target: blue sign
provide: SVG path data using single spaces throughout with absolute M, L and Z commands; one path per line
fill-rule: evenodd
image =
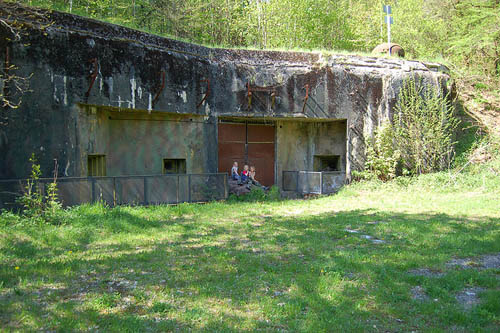
M 392 16 L 386 15 L 385 18 L 385 23 L 388 24 L 394 24 L 394 21 Z
M 392 9 L 390 5 L 385 5 L 383 6 L 383 10 L 386 14 L 390 15 L 388 14 L 392 14 Z

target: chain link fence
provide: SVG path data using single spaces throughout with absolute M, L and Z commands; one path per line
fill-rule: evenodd
M 73 206 L 86 203 L 103 202 L 111 206 L 122 205 L 143 205 L 176 204 L 186 202 L 206 202 L 216 200 L 225 200 L 228 196 L 228 178 L 227 173 L 211 173 L 209 174 L 181 174 L 134 176 L 100 177 L 75 177 L 59 178 L 57 182 L 58 196 L 63 206 Z M 0 208 L 15 208 L 17 198 L 23 194 L 28 180 L 0 180 Z M 39 193 L 46 193 L 46 187 L 54 179 L 44 178 L 37 181 L 36 187 Z

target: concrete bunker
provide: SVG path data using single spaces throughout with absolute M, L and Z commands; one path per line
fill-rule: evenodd
M 195 174 L 207 172 L 229 172 L 234 161 L 239 162 L 241 168 L 246 164 L 256 166 L 259 180 L 266 186 L 277 185 L 282 186 L 282 172 L 292 170 L 328 171 L 346 172 L 346 120 L 313 121 L 236 118 L 223 117 L 216 120 L 193 114 L 174 114 L 163 112 L 153 112 L 97 106 L 80 105 L 78 135 L 82 153 L 80 170 L 78 176 L 115 176 L 159 174 Z
M 202 192 L 214 182 L 224 182 L 217 173 L 229 171 L 233 161 L 256 166 L 258 178 L 266 185 L 275 184 L 283 190 L 310 191 L 311 184 L 323 181 L 327 189 L 336 189 L 349 180 L 352 170 L 360 170 L 364 167 L 365 141 L 381 123 L 391 118 L 403 81 L 411 77 L 419 77 L 427 84 L 446 89 L 449 78 L 446 68 L 440 65 L 407 60 L 314 53 L 214 49 L 169 39 L 68 14 L 40 10 L 45 22 L 35 22 L 30 10 L 17 9 L 14 16 L 6 4 L 0 4 L 0 18 L 25 22 L 21 41 L 13 40 L 10 30 L 0 25 L 0 61 L 16 65 L 16 75 L 30 78 L 32 90 L 22 95 L 23 104 L 16 110 L 0 110 L 9 113 L 8 122 L 0 124 L 0 181 L 26 178 L 29 174 L 29 156 L 34 152 L 37 156 L 44 176 L 53 175 L 54 159 L 58 160 L 57 173 L 61 183 L 76 177 L 86 184 L 81 197 L 112 196 L 125 187 L 135 189 L 119 202 L 159 203 L 166 199 L 162 191 L 176 190 L 167 196 L 184 199 L 195 196 L 178 187 L 193 185 L 199 180 Z M 106 176 L 114 188 L 104 190 Z

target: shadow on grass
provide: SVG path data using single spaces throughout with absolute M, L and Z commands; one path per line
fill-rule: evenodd
M 377 327 L 392 330 L 458 327 L 475 328 L 498 321 L 498 316 L 484 309 L 480 312 L 466 313 L 459 309 L 451 294 L 471 282 L 492 284 L 489 272 L 461 273 L 429 281 L 407 275 L 409 269 L 423 267 L 445 270 L 445 262 L 454 256 L 463 257 L 500 251 L 499 219 L 486 217 L 479 221 L 442 214 L 406 214 L 381 211 L 356 210 L 312 216 L 255 218 L 251 221 L 222 225 L 183 217 L 167 222 L 141 218 L 123 211 L 111 215 L 101 227 L 113 233 L 165 233 L 174 226 L 177 232 L 169 238 L 138 244 L 128 241 L 88 249 L 88 255 L 48 262 L 41 257 L 49 254 L 32 250 L 8 252 L 11 258 L 27 262 L 20 271 L 0 268 L 0 280 L 8 291 L 1 296 L 0 305 L 8 310 L 0 316 L 3 327 L 15 327 L 19 319 L 15 309 L 21 307 L 28 317 L 57 319 L 58 324 L 48 324 L 42 319 L 36 319 L 53 328 L 75 329 L 83 322 L 89 327 L 96 326 L 113 330 L 166 330 L 182 328 L 233 331 L 242 329 L 329 331 L 334 330 L 372 330 Z M 99 311 L 80 305 L 88 303 L 87 295 L 99 295 L 118 293 L 119 309 Z M 442 301 L 435 304 L 419 304 L 411 299 L 409 289 L 417 283 L 433 285 L 429 292 Z M 50 296 L 40 288 L 27 286 L 23 281 L 51 281 L 62 286 Z M 53 306 L 68 299 L 72 300 L 62 311 L 54 311 Z M 98 214 L 85 217 L 96 226 L 101 221 Z M 154 305 L 153 302 L 167 302 L 168 306 Z M 374 243 L 375 238 L 384 243 Z

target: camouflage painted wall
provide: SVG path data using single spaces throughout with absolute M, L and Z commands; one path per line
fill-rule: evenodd
M 55 157 L 59 162 L 58 172 L 60 176 L 79 176 L 84 174 L 87 154 L 100 150 L 110 155 L 109 173 L 158 173 L 159 160 L 168 154 L 188 156 L 188 171 L 215 171 L 217 151 L 215 124 L 219 116 L 277 120 L 286 129 L 277 133 L 279 141 L 289 148 L 298 134 L 306 155 L 319 147 L 311 137 L 333 136 L 333 149 L 345 148 L 345 172 L 364 167 L 364 140 L 385 119 L 390 118 L 401 84 L 410 76 L 420 76 L 429 84 L 445 87 L 449 78 L 445 68 L 439 65 L 404 60 L 314 53 L 213 49 L 163 38 L 137 31 L 63 13 L 41 11 L 37 16 L 28 10 L 10 11 L 6 4 L 0 3 L 0 17 L 20 28 L 21 40 L 15 41 L 9 29 L 0 26 L 0 59 L 3 63 L 16 66 L 15 74 L 22 77 L 30 77 L 31 89 L 23 94 L 21 108 L 0 111 L 7 120 L 0 123 L 0 178 L 23 178 L 29 173 L 28 158 L 33 151 L 38 155 L 44 176 L 51 176 Z M 306 138 L 303 132 L 315 125 L 286 122 L 280 120 L 319 121 L 343 120 L 346 127 L 346 142 L 338 145 L 339 139 L 332 129 L 314 131 Z M 278 168 L 301 166 L 278 158 Z M 134 120 L 113 120 L 124 115 Z M 278 144 L 278 152 L 291 150 Z M 183 122 L 158 121 L 158 117 Z M 92 107 L 97 110 L 95 115 L 87 113 Z

